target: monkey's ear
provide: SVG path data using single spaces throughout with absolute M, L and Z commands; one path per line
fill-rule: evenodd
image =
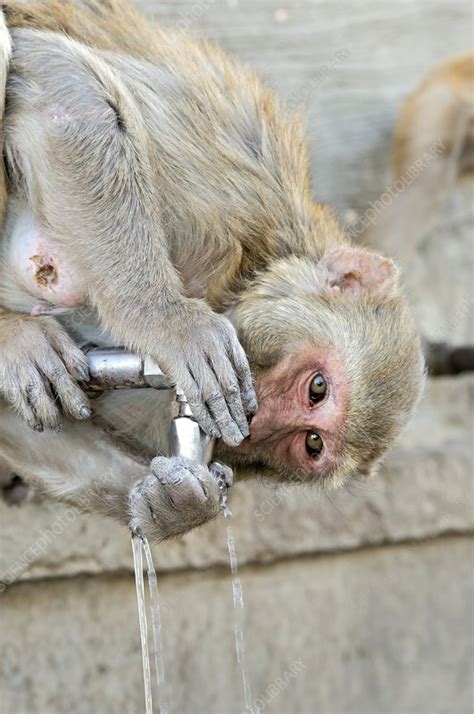
M 318 264 L 318 268 L 324 272 L 324 280 L 329 294 L 336 295 L 346 291 L 357 297 L 364 289 L 372 295 L 381 298 L 391 298 L 398 294 L 399 286 L 399 270 L 393 261 L 377 254 L 361 249 L 348 247 L 336 250 L 326 255 Z

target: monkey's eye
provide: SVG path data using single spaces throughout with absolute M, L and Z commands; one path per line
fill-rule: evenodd
M 308 432 L 306 438 L 306 449 L 308 454 L 313 458 L 318 456 L 322 452 L 323 448 L 323 442 L 321 438 L 318 433 L 312 432 Z
M 309 394 L 311 402 L 317 403 L 323 400 L 326 394 L 327 390 L 327 384 L 322 374 L 318 373 L 313 379 L 310 385 L 310 392 Z

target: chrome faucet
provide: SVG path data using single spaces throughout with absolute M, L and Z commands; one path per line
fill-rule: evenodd
M 175 390 L 178 413 L 171 421 L 169 438 L 170 454 L 174 456 L 181 456 L 206 464 L 211 461 L 214 439 L 203 432 L 194 418 L 185 396 L 178 386 L 172 384 L 153 359 L 141 356 L 121 348 L 93 348 L 86 350 L 89 366 L 90 380 L 87 384 L 87 390 L 98 392 L 114 389 L 149 388 L 160 390 Z

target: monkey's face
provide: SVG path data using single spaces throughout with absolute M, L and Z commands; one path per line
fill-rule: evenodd
M 369 474 L 403 428 L 420 396 L 425 374 L 420 344 L 414 323 L 405 301 L 399 294 L 398 271 L 392 262 L 366 251 L 347 247 L 330 253 L 318 263 L 299 258 L 286 259 L 259 278 L 237 309 L 233 317 L 253 368 L 259 407 L 251 422 L 250 435 L 235 451 L 236 459 L 261 461 L 274 467 L 282 478 L 306 481 L 315 480 L 331 487 L 356 474 Z
M 279 467 L 283 466 L 290 471 L 295 479 L 307 480 L 313 478 L 327 479 L 337 470 L 341 456 L 341 436 L 347 416 L 349 389 L 346 372 L 342 363 L 328 348 L 319 348 L 310 343 L 297 352 L 284 358 L 274 367 L 262 372 L 256 379 L 256 388 L 259 406 L 257 413 L 251 418 L 250 437 L 244 441 L 239 450 L 241 454 L 253 454 Z

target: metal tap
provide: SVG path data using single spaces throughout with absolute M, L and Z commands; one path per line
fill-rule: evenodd
M 177 386 L 176 389 L 176 400 L 178 404 L 178 415 L 172 419 L 170 430 L 170 452 L 172 456 L 181 456 L 207 465 L 211 461 L 213 448 L 215 440 L 203 432 L 192 415 L 192 412 L 184 394 Z
M 102 391 L 113 389 L 136 388 L 144 388 L 149 387 L 161 390 L 168 390 L 174 387 L 153 359 L 148 357 L 144 358 L 136 354 L 121 348 L 94 348 L 86 351 L 90 376 L 90 380 L 87 384 L 87 390 Z
M 86 351 L 89 367 L 90 379 L 85 388 L 94 392 L 100 392 L 113 389 L 148 388 L 160 390 L 175 390 L 178 407 L 178 414 L 171 420 L 169 442 L 171 455 L 184 457 L 205 464 L 209 463 L 212 457 L 212 451 L 215 440 L 203 432 L 194 418 L 190 407 L 183 392 L 179 387 L 172 384 L 152 358 L 144 357 L 120 348 L 94 348 Z

